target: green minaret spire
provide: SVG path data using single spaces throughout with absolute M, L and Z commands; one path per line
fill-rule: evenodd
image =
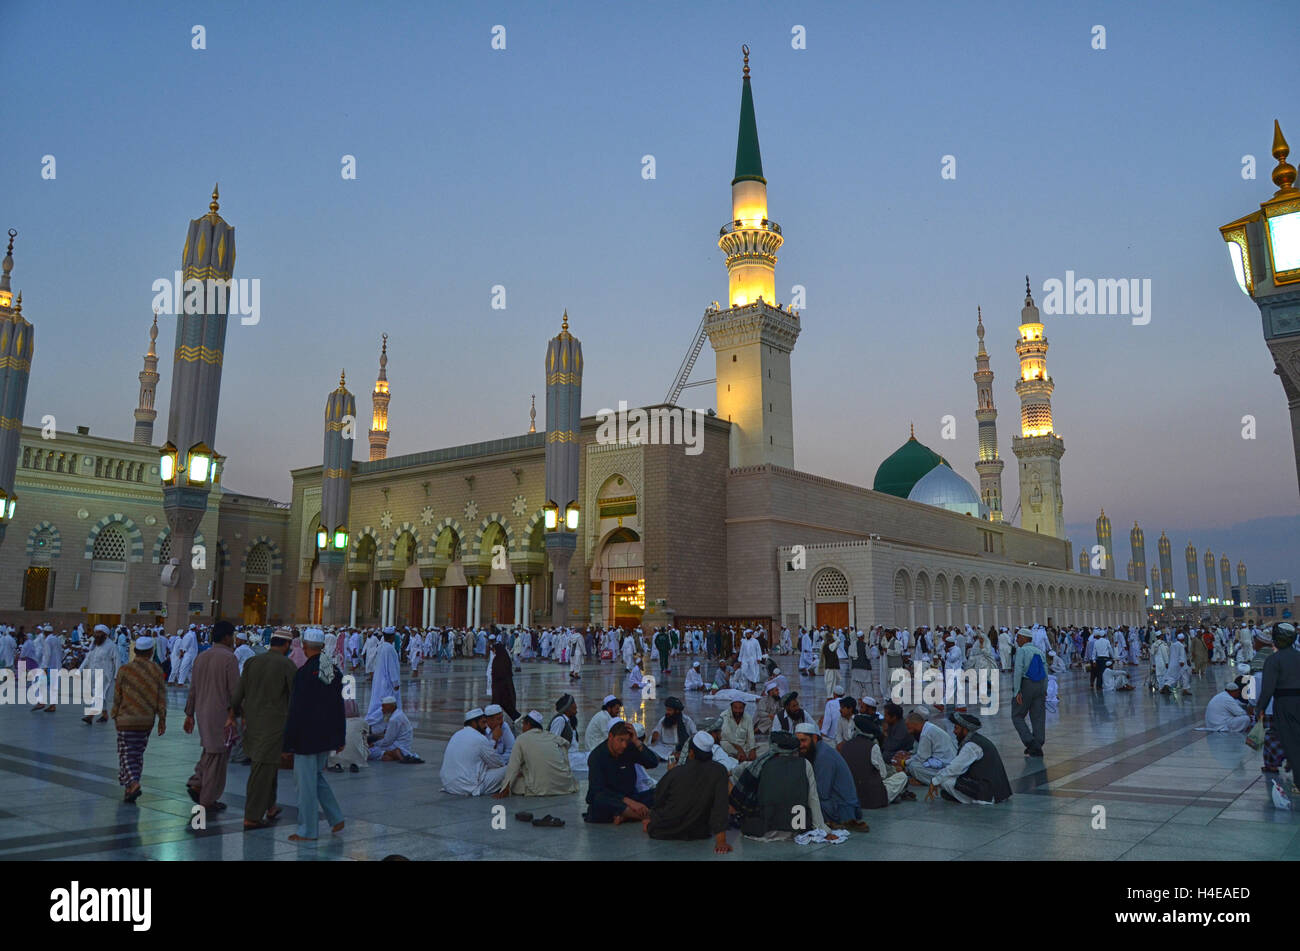
M 742 46 L 744 57 L 742 96 L 735 173 L 732 184 L 746 180 L 753 180 L 766 184 L 762 169 L 761 158 L 749 72 L 749 46 Z

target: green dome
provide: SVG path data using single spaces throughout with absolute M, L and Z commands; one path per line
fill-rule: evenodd
M 874 475 L 873 490 L 906 499 L 916 483 L 938 465 L 947 463 L 945 459 L 912 437 L 896 451 L 882 462 Z

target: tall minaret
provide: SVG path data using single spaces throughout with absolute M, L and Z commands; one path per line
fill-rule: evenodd
M 1189 541 L 1185 551 L 1185 558 L 1188 580 L 1188 602 L 1201 602 L 1199 579 L 1198 554 L 1194 545 Z
M 9 240 L 0 275 L 0 505 L 5 508 L 0 514 L 0 540 L 3 540 L 8 521 L 14 514 L 17 505 L 14 481 L 20 450 L 20 439 L 32 359 L 34 352 L 34 327 L 23 315 L 21 290 L 14 298 L 11 288 L 11 274 L 14 262 L 12 254 L 16 230 L 8 229 Z
M 1158 544 L 1161 580 L 1161 589 L 1160 600 L 1167 600 L 1173 598 L 1175 591 L 1174 587 L 1171 554 L 1171 546 L 1166 534 L 1162 531 Z
M 1246 565 L 1243 560 L 1239 560 L 1237 566 L 1238 586 L 1243 589 L 1243 596 L 1246 594 L 1245 589 L 1248 583 Z
M 570 525 L 566 516 L 571 507 L 577 517 L 596 518 L 595 513 L 577 511 L 581 457 L 579 442 L 581 422 L 582 350 L 580 341 L 569 332 L 566 308 L 564 314 L 561 332 L 548 342 L 545 366 L 546 378 L 546 412 L 545 481 L 547 514 L 543 538 L 552 569 L 552 624 L 562 627 L 567 624 L 570 604 L 587 596 L 587 583 L 579 578 L 578 583 L 570 584 L 568 567 L 576 547 L 579 525 Z
M 730 465 L 734 467 L 769 464 L 791 468 L 794 464 L 790 355 L 801 329 L 796 310 L 783 308 L 776 300 L 774 268 L 783 239 L 779 225 L 768 218 L 766 180 L 763 176 L 748 62 L 749 47 L 745 47 L 739 132 L 732 192 L 732 218 L 720 230 L 718 246 L 725 254 L 729 280 L 728 307 L 706 309 L 704 325 L 715 354 L 718 415 L 731 423 Z
M 1163 602 L 1161 583 L 1161 578 L 1159 568 L 1153 565 L 1150 571 L 1151 586 L 1150 589 L 1150 599 L 1152 604 L 1159 604 Z
M 1021 400 L 1021 436 L 1013 438 L 1012 449 L 1019 462 L 1021 528 L 1060 538 L 1064 538 L 1063 502 L 1060 471 L 1060 460 L 1064 452 L 1063 440 L 1054 433 L 1050 399 L 1055 385 L 1047 373 L 1045 359 L 1048 346 L 1039 310 L 1033 300 L 1028 277 L 1026 277 L 1026 294 L 1016 348 L 1020 363 L 1020 377 L 1014 386 Z
M 1082 574 L 1090 574 L 1090 561 L 1087 549 L 1085 548 L 1079 552 L 1078 562 L 1079 572 Z
M 386 372 L 387 358 L 386 344 L 388 336 L 385 332 L 382 336 L 382 343 L 378 375 L 372 397 L 372 426 L 369 432 L 370 454 L 370 461 L 385 459 L 389 437 L 388 424 L 389 386 Z
M 144 357 L 144 366 L 139 375 L 140 386 L 138 406 L 135 411 L 134 443 L 140 445 L 152 445 L 153 424 L 156 418 L 155 401 L 156 385 L 159 379 L 157 370 L 158 358 L 156 351 L 156 341 L 158 333 L 157 317 L 158 313 L 155 309 L 151 328 L 149 333 L 150 341 L 148 352 Z
M 977 336 L 979 341 L 976 359 L 977 369 L 974 374 L 977 390 L 978 457 L 975 467 L 979 476 L 981 499 L 988 509 L 990 522 L 1003 522 L 1001 475 L 1005 463 L 999 458 L 996 423 L 997 413 L 995 406 L 992 386 L 994 375 L 990 368 L 990 359 L 984 344 L 985 330 L 982 320 L 982 311 L 977 306 Z
M 1222 554 L 1219 562 L 1221 583 L 1222 585 L 1224 602 L 1228 604 L 1233 604 L 1232 593 L 1231 563 L 1226 553 Z
M 1114 564 L 1112 544 L 1112 527 L 1109 519 L 1105 515 L 1103 507 L 1096 522 L 1096 534 L 1098 544 L 1103 548 L 1105 557 L 1104 565 L 1100 573 L 1103 578 L 1114 578 Z
M 1134 580 L 1145 585 L 1146 579 L 1146 569 L 1144 535 L 1136 520 L 1130 534 L 1130 543 L 1134 569 Z
M 356 399 L 346 387 L 345 374 L 341 371 L 338 387 L 327 396 L 323 449 L 320 530 L 323 534 L 317 541 L 319 561 L 324 571 L 326 583 L 322 615 L 318 620 L 323 623 L 343 624 L 346 620 L 355 623 L 349 615 L 349 611 L 336 596 L 340 576 L 346 561 L 349 545 L 350 498 L 354 440 L 347 431 L 355 419 Z
M 1211 550 L 1207 549 L 1204 556 L 1204 562 L 1206 574 L 1206 599 L 1208 603 L 1216 604 L 1220 603 L 1216 589 L 1215 566 L 1215 562 L 1213 554 Z

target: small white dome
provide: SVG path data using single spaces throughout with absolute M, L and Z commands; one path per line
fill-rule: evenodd
M 916 482 L 908 496 L 910 500 L 977 517 L 982 517 L 982 505 L 978 493 L 968 482 L 947 465 L 941 464 L 936 466 Z

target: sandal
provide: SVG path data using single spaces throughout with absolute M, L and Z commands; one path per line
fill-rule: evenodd
M 548 814 L 540 819 L 532 819 L 532 825 L 536 827 L 564 827 L 565 821 Z
M 534 817 L 531 812 L 522 811 L 515 814 L 515 819 L 522 822 L 532 822 Z
M 279 818 L 283 811 L 281 807 L 277 807 L 272 810 L 268 809 L 265 816 L 266 822 L 274 822 Z
M 249 821 L 245 820 L 243 824 L 244 831 L 266 828 L 270 827 L 271 823 L 266 820 Z
M 124 801 L 129 804 L 134 804 L 140 797 L 143 791 L 142 787 L 137 787 L 134 793 L 125 794 Z

